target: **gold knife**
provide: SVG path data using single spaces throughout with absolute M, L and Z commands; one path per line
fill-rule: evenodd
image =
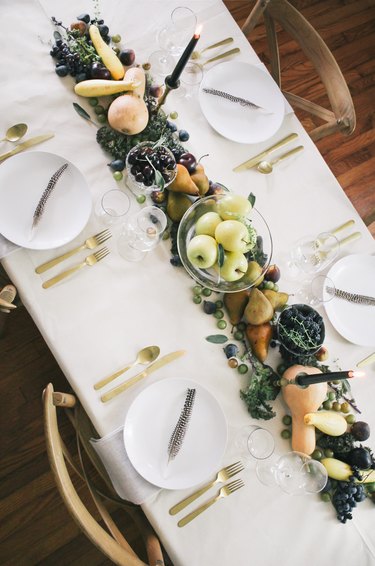
M 110 400 L 130 387 L 150 374 L 154 371 L 176 359 L 180 357 L 187 352 L 184 350 L 180 350 L 168 354 L 162 357 L 158 360 L 151 364 L 144 370 L 128 380 L 124 383 L 113 388 L 106 393 L 101 396 L 101 401 L 104 403 Z
M 55 136 L 51 133 L 37 136 L 29 139 L 22 143 L 18 145 L 12 150 L 4 154 L 0 155 L 0 162 L 28 148 L 43 142 Z
M 242 171 L 253 167 L 266 157 L 270 153 L 278 149 L 287 144 L 298 137 L 298 133 L 292 133 L 259 154 L 253 157 L 248 160 L 237 166 L 232 170 L 235 172 Z

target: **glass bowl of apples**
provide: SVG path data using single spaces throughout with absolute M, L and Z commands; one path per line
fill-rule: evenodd
M 262 280 L 271 262 L 273 247 L 271 234 L 266 221 L 257 209 L 253 208 L 251 202 L 244 196 L 230 192 L 226 193 L 207 196 L 196 201 L 185 213 L 179 225 L 177 240 L 178 251 L 183 265 L 192 278 L 203 286 L 217 292 L 237 292 L 259 284 Z

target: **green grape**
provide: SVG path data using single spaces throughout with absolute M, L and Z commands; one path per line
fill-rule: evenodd
M 234 338 L 237 340 L 243 340 L 244 338 L 244 333 L 242 331 L 236 330 L 234 333 Z
M 281 432 L 281 437 L 285 439 L 287 439 L 291 438 L 291 433 L 289 429 L 283 429 Z
M 331 391 L 329 392 L 328 392 L 327 396 L 329 401 L 334 401 L 336 399 L 336 395 L 335 392 Z
M 178 113 L 175 111 L 174 111 L 170 113 L 170 118 L 173 119 L 173 120 L 178 118 Z
M 333 406 L 333 403 L 330 401 L 324 401 L 323 404 L 323 408 L 326 410 L 331 410 Z
M 244 331 L 246 328 L 246 324 L 245 322 L 241 322 L 237 324 L 237 330 Z
M 90 97 L 89 100 L 89 104 L 94 107 L 95 106 L 97 106 L 99 102 L 97 98 L 95 97 Z
M 312 458 L 318 460 L 320 460 L 323 456 L 323 452 L 319 449 L 315 449 L 311 455 Z
M 108 120 L 107 119 L 105 114 L 99 114 L 97 117 L 97 121 L 100 123 L 104 123 Z
M 264 288 L 267 289 L 273 290 L 274 289 L 274 285 L 276 285 L 271 281 L 267 281 L 265 282 L 264 283 Z
M 203 288 L 202 293 L 203 295 L 207 297 L 211 295 L 212 293 L 212 291 L 211 290 L 207 288 Z
M 94 107 L 94 111 L 97 115 L 104 114 L 105 114 L 106 110 L 105 109 L 102 105 L 97 105 Z
M 329 449 L 325 449 L 324 452 L 324 456 L 328 458 L 332 458 L 334 457 L 334 453 L 333 450 Z
M 215 311 L 214 316 L 214 317 L 218 319 L 222 319 L 224 316 L 224 312 L 221 310 L 219 309 Z
M 195 285 L 193 288 L 193 292 L 195 295 L 199 295 L 202 294 L 202 287 L 198 285 Z
M 248 366 L 245 364 L 240 364 L 237 369 L 240 374 L 244 374 L 248 372 Z
M 123 178 L 123 173 L 120 171 L 115 171 L 113 174 L 113 178 L 117 181 L 121 181 Z
M 194 295 L 193 300 L 194 303 L 196 304 L 200 304 L 202 301 L 202 297 L 199 295 Z
M 290 426 L 292 422 L 292 417 L 289 415 L 284 415 L 282 419 L 283 424 L 287 426 Z
M 218 300 L 216 301 L 215 302 L 216 306 L 219 310 L 220 309 L 223 307 L 223 301 L 219 300 Z
M 354 414 L 350 413 L 352 414 L 347 415 L 345 418 L 348 424 L 354 424 L 356 422 L 356 418 Z
M 121 36 L 118 34 L 111 36 L 111 38 L 113 43 L 120 43 L 121 41 Z
M 350 406 L 348 402 L 343 402 L 341 405 L 341 412 L 345 413 L 349 413 L 350 409 Z
M 339 412 L 337 411 L 341 411 L 341 404 L 338 402 L 334 402 L 332 406 L 332 408 L 333 410 Z
M 225 320 L 221 319 L 222 320 L 218 320 L 217 325 L 218 328 L 223 330 L 224 329 L 227 327 L 227 322 Z
M 144 195 L 139 195 L 136 197 L 136 201 L 140 204 L 143 204 L 146 200 L 146 196 Z

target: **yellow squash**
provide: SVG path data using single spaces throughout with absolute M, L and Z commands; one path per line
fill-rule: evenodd
M 97 26 L 95 25 L 90 25 L 89 30 L 89 34 L 96 51 L 101 58 L 104 65 L 108 69 L 112 76 L 114 80 L 119 80 L 123 78 L 125 73 L 125 70 L 121 62 L 113 50 L 103 39 Z
M 79 82 L 75 85 L 74 90 L 77 95 L 85 97 L 95 97 L 106 96 L 122 92 L 133 91 L 141 85 L 141 82 L 132 79 L 119 81 L 98 79 L 92 79 Z

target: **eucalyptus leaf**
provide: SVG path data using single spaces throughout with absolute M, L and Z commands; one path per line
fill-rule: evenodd
M 209 342 L 217 344 L 222 344 L 228 341 L 228 339 L 225 335 L 219 334 L 215 334 L 217 335 L 210 335 L 206 337 L 206 340 Z
M 222 245 L 222 244 L 219 243 L 218 246 L 218 258 L 217 262 L 220 269 L 223 266 L 224 262 L 225 255 L 224 253 L 224 249 Z
M 165 181 L 160 171 L 159 171 L 155 169 L 155 182 L 156 184 L 162 192 L 164 190 L 165 182 Z
M 79 115 L 83 118 L 87 120 L 91 121 L 91 117 L 90 116 L 85 109 L 81 107 L 78 103 L 73 102 L 73 104 L 74 108 Z
M 248 199 L 252 207 L 254 206 L 256 199 L 255 195 L 252 193 L 250 193 L 248 197 Z

